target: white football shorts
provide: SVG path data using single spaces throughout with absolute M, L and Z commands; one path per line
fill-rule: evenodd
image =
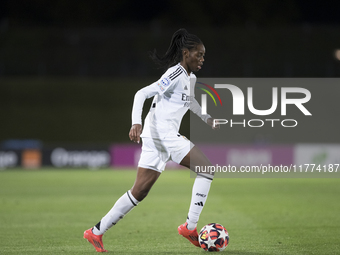
M 182 160 L 189 152 L 194 146 L 194 144 L 184 136 L 177 134 L 174 135 L 169 135 L 164 138 L 165 139 L 149 138 L 146 137 L 142 138 L 142 151 L 138 165 L 138 167 L 146 168 L 161 172 L 165 169 L 166 163 L 171 160 L 179 164 Z

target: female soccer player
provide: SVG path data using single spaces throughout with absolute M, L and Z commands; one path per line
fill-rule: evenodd
M 95 248 L 99 252 L 105 252 L 102 241 L 102 235 L 144 199 L 164 169 L 167 161 L 171 160 L 194 171 L 196 166 L 211 166 L 210 162 L 204 154 L 186 138 L 178 133 L 182 118 L 189 108 L 203 120 L 214 129 L 219 128 L 213 126 L 213 120 L 210 115 L 202 115 L 200 106 L 193 96 L 196 77 L 193 73 L 200 70 L 204 62 L 205 48 L 202 42 L 197 36 L 190 34 L 183 28 L 174 33 L 169 47 L 164 56 L 160 57 L 155 50 L 150 57 L 159 65 L 168 69 L 158 81 L 140 90 L 135 94 L 132 112 L 132 126 L 129 133 L 131 141 L 139 143 L 141 137 L 143 142 L 141 155 L 138 165 L 137 176 L 133 187 L 118 199 L 112 208 L 101 220 L 98 224 L 84 232 L 84 236 Z M 198 173 L 193 186 L 191 202 L 186 222 L 178 227 L 179 234 L 186 238 L 193 244 L 199 247 L 197 228 L 197 224 L 199 217 L 207 198 L 213 175 L 208 173 Z M 143 131 L 141 118 L 144 101 L 154 96 L 150 111 L 145 119 Z

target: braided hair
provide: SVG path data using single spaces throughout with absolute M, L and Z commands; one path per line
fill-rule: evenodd
M 182 61 L 183 56 L 182 55 L 182 50 L 185 48 L 189 50 L 189 51 L 197 46 L 197 45 L 202 44 L 202 42 L 196 35 L 190 34 L 186 31 L 188 30 L 182 28 L 182 29 L 177 30 L 173 35 L 168 49 L 165 54 L 166 55 L 160 56 L 158 55 L 156 49 L 152 52 L 150 54 L 151 59 L 161 68 L 167 69 L 172 66 L 176 65 L 178 62 Z

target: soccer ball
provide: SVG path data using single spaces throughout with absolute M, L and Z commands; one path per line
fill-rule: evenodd
M 228 232 L 221 224 L 215 223 L 210 223 L 212 224 L 205 225 L 201 230 L 198 238 L 201 248 L 207 251 L 223 251 L 227 246 L 229 242 L 229 239 Z

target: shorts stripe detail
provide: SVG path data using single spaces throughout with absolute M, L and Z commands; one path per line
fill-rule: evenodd
M 134 206 L 136 206 L 138 205 L 134 203 L 129 194 L 129 192 L 127 192 L 127 194 L 131 202 Z

